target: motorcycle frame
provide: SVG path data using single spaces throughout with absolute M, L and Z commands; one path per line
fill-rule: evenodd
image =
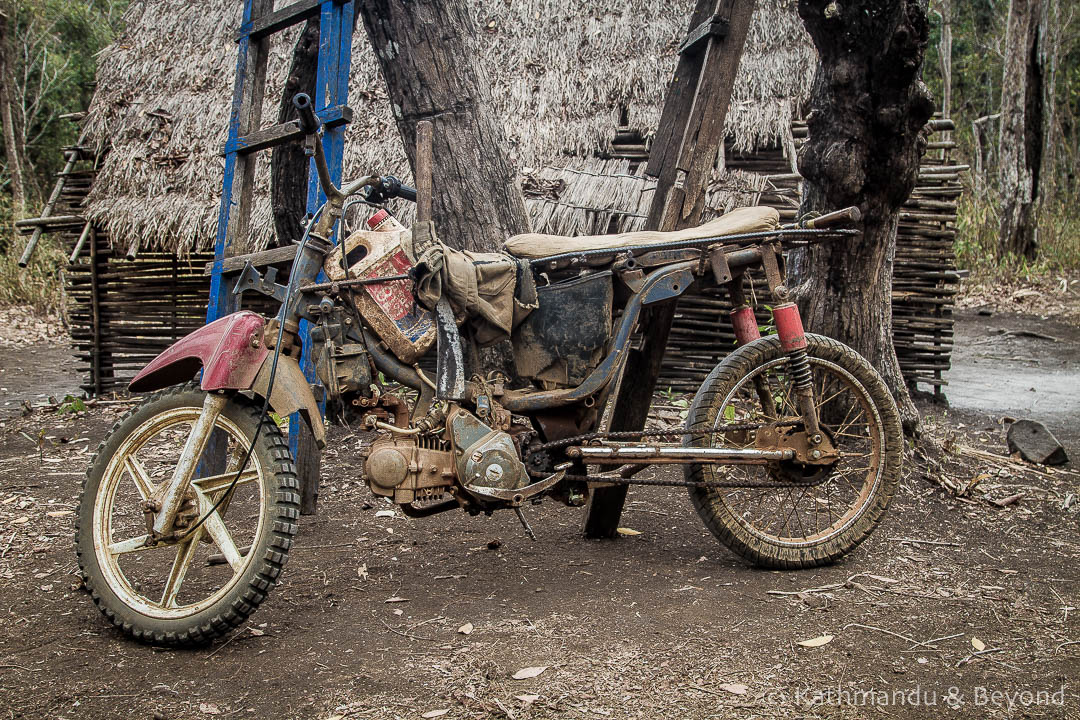
M 378 176 L 367 176 L 340 189 L 332 183 L 322 146 L 316 134 L 305 137 L 305 149 L 313 158 L 327 200 L 308 224 L 292 266 L 288 286 L 275 285 L 271 277 L 251 278 L 258 273 L 248 265 L 241 277 L 248 287 L 283 300 L 273 327 L 251 312 L 240 311 L 210 324 L 179 340 L 143 369 L 128 385 L 132 391 L 155 391 L 183 381 L 202 369 L 201 388 L 209 392 L 248 391 L 269 399 L 270 407 L 283 416 L 299 410 L 311 427 L 320 448 L 324 445 L 325 431 L 315 394 L 299 367 L 298 329 L 301 318 L 315 324 L 325 315 L 327 299 L 345 288 L 317 281 L 348 198 L 382 181 Z M 510 412 L 528 415 L 566 406 L 593 403 L 620 378 L 643 307 L 658 303 L 674 301 L 706 276 L 727 286 L 733 304 L 732 323 L 739 345 L 760 338 L 752 310 L 745 302 L 742 287 L 744 271 L 753 266 L 763 266 L 773 298 L 781 304 L 773 309 L 781 345 L 794 363 L 805 362 L 806 342 L 797 306 L 787 301 L 780 241 L 784 234 L 805 235 L 810 231 L 799 229 L 700 239 L 685 243 L 606 251 L 591 250 L 534 262 L 556 264 L 561 259 L 588 266 L 590 257 L 605 252 L 617 274 L 633 291 L 624 307 L 615 337 L 606 356 L 578 387 L 551 390 L 509 390 L 497 400 Z M 461 349 L 456 327 L 440 329 L 440 335 L 451 340 L 438 348 L 436 393 L 415 368 L 405 365 L 384 348 L 358 315 L 359 327 L 350 328 L 346 336 L 365 345 L 376 369 L 395 381 L 420 392 L 419 406 L 430 405 L 433 395 L 443 400 L 470 402 L 484 392 L 476 383 L 466 382 L 462 397 L 448 397 L 445 389 L 454 385 L 443 376 L 451 367 L 460 369 Z M 186 456 L 205 447 L 213 422 L 197 424 L 186 446 L 179 470 L 165 488 L 168 511 L 187 488 L 194 465 Z M 800 394 L 800 409 L 810 438 L 820 438 L 811 390 L 807 385 Z M 644 250 L 659 267 L 643 277 L 632 250 Z M 154 527 L 168 527 L 175 512 L 159 512 Z M 269 353 L 272 330 L 276 330 L 282 346 Z M 438 312 L 438 324 L 453 323 L 453 318 Z M 267 379 L 276 365 L 278 376 L 272 389 Z M 692 258 L 664 264 L 664 259 L 677 256 Z M 218 405 L 208 400 L 208 415 Z M 759 241 L 749 247 L 732 244 Z

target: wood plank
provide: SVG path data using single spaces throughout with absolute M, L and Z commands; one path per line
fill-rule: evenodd
M 222 268 L 223 273 L 237 272 L 243 269 L 246 263 L 250 262 L 255 268 L 278 263 L 291 262 L 295 257 L 298 249 L 298 245 L 288 245 L 247 254 L 233 256 L 223 259 Z M 207 276 L 211 275 L 214 263 L 209 262 L 204 265 L 203 275 Z

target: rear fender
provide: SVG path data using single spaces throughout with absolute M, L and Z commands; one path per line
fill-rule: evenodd
M 241 311 L 212 322 L 179 340 L 154 359 L 132 379 L 128 388 L 134 392 L 150 392 L 190 380 L 202 368 L 201 388 L 206 391 L 225 390 L 252 391 L 265 398 L 274 357 L 262 340 L 266 322 L 261 316 L 249 311 Z M 286 355 L 280 355 L 269 404 L 276 413 L 284 417 L 298 410 L 309 426 L 320 448 L 325 445 L 325 430 L 317 401 L 296 359 Z

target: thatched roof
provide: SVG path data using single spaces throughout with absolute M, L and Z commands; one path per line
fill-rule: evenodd
M 108 228 L 115 242 L 188 251 L 213 246 L 224 163 L 222 156 L 236 57 L 234 34 L 241 15 L 243 0 L 133 0 L 126 16 L 127 32 L 101 56 L 97 91 L 87 118 L 94 141 L 112 146 L 90 198 L 90 214 Z M 570 156 L 588 157 L 612 140 L 621 106 L 627 108 L 630 126 L 651 131 L 656 125 L 692 5 L 691 1 L 624 0 L 602 4 L 580 0 L 473 0 L 474 16 L 479 27 L 480 63 L 489 76 L 497 116 L 503 118 L 511 152 L 521 169 L 564 164 Z M 759 0 L 727 121 L 739 149 L 776 139 L 788 129 L 793 107 L 806 98 L 815 55 L 790 0 Z M 355 35 L 349 102 L 356 114 L 347 132 L 346 177 L 371 171 L 409 173 L 373 56 L 360 24 Z M 274 122 L 292 47 L 299 28 L 276 36 L 271 58 L 263 125 Z M 269 153 L 261 153 L 250 247 L 265 245 L 273 233 L 269 197 Z

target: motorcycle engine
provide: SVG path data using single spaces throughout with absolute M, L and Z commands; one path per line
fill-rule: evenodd
M 513 491 L 530 484 L 529 476 L 510 434 L 488 426 L 471 413 L 456 406 L 445 420 L 449 443 L 433 435 L 394 435 L 381 437 L 372 443 L 365 457 L 363 477 L 374 495 L 391 498 L 398 504 L 421 502 L 441 496 L 453 486 L 456 480 L 474 496 L 487 499 L 500 499 L 499 491 Z
M 455 451 L 458 475 L 466 489 L 478 495 L 492 497 L 486 490 L 515 490 L 529 484 L 529 476 L 510 435 L 505 432 L 493 429 L 485 424 L 474 415 L 460 408 L 455 408 L 449 415 L 446 422 Z
M 377 439 L 371 446 L 365 459 L 363 477 L 374 495 L 392 498 L 396 504 L 405 504 L 432 499 L 440 496 L 453 485 L 456 476 L 452 453 L 448 444 L 432 436 L 392 436 Z

